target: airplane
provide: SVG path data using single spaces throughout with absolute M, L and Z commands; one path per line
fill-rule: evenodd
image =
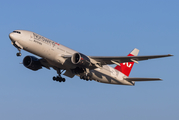
M 21 50 L 25 50 L 42 58 L 38 58 L 34 56 L 29 56 L 24 57 L 23 61 L 23 65 L 27 68 L 34 71 L 40 70 L 43 67 L 48 69 L 52 68 L 57 71 L 58 75 L 53 77 L 53 81 L 63 82 L 67 81 L 62 76 L 62 74 L 72 79 L 75 75 L 81 77 L 79 78 L 87 81 L 91 81 L 93 80 L 102 83 L 114 84 L 119 85 L 129 85 L 134 86 L 136 81 L 148 81 L 163 80 L 159 78 L 138 78 L 128 77 L 134 64 L 139 62 L 138 61 L 146 60 L 151 59 L 165 57 L 174 56 L 170 54 L 162 55 L 141 56 L 137 56 L 140 51 L 136 48 L 126 56 L 88 56 L 79 52 L 78 52 L 58 43 L 31 31 L 23 30 L 15 30 L 9 34 L 9 37 L 13 46 L 17 48 L 19 52 L 15 55 L 21 56 Z M 114 68 L 109 65 L 116 64 Z

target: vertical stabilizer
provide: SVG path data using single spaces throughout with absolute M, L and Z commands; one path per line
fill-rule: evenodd
M 120 67 L 118 64 L 115 68 L 115 69 L 121 72 L 127 76 L 129 76 L 129 75 L 134 64 L 134 62 L 128 62 L 124 63 L 120 63 Z M 137 56 L 139 52 L 139 50 L 135 48 L 132 52 L 127 55 L 129 56 Z

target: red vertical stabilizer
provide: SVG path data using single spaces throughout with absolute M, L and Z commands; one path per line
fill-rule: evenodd
M 129 75 L 134 64 L 134 62 L 128 62 L 124 63 L 120 63 L 120 67 L 118 64 L 115 68 L 115 69 L 121 72 L 127 76 L 129 76 Z M 135 48 L 130 54 L 127 55 L 129 56 L 137 56 L 139 51 L 139 50 Z

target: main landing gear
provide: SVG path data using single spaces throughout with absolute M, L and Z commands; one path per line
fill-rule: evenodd
M 61 82 L 65 82 L 66 81 L 65 78 L 63 78 L 60 76 L 55 77 L 54 75 L 53 80 L 56 81 Z
M 80 79 L 82 79 L 87 81 L 91 80 L 89 81 L 92 81 L 92 77 L 91 79 L 92 74 L 90 73 L 82 73 L 84 74 L 80 74 Z
M 64 77 L 63 79 L 61 76 L 61 73 L 65 70 L 61 71 L 61 69 L 56 69 L 58 74 L 59 75 L 55 77 L 54 75 L 53 79 L 54 81 L 63 82 L 65 82 L 66 81 Z

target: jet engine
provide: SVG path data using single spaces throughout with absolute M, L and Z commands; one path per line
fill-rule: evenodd
M 89 67 L 91 63 L 89 58 L 85 55 L 84 55 L 81 53 L 77 53 L 73 54 L 73 56 L 71 58 L 71 62 L 76 65 L 82 67 L 87 67 L 88 68 Z
M 37 58 L 33 56 L 26 56 L 23 60 L 23 64 L 25 67 L 34 71 L 36 71 L 42 68 L 42 66 L 38 58 Z

